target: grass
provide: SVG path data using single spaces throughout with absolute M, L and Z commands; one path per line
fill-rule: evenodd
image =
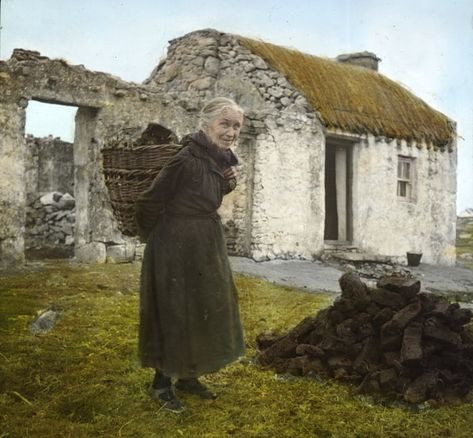
M 469 218 L 459 218 L 458 220 L 463 222 L 460 232 L 458 229 L 457 232 L 457 240 L 456 244 L 457 254 L 457 261 L 460 265 L 468 268 L 473 269 L 473 260 L 465 260 L 461 259 L 461 255 L 468 253 L 473 254 L 473 219 Z
M 147 397 L 146 388 L 152 376 L 152 370 L 140 368 L 137 358 L 137 320 L 139 264 L 78 266 L 64 262 L 55 262 L 38 271 L 0 277 L 0 438 L 33 437 L 139 437 L 357 437 L 468 437 L 473 427 L 473 405 L 432 408 L 426 405 L 410 408 L 401 404 L 386 403 L 353 394 L 353 388 L 335 382 L 275 375 L 271 370 L 263 370 L 254 361 L 256 334 L 267 329 L 284 330 L 329 304 L 329 295 L 313 294 L 276 286 L 258 279 L 236 276 L 248 352 L 243 360 L 205 378 L 205 382 L 221 394 L 216 401 L 201 401 L 191 396 L 183 397 L 189 409 L 180 416 L 167 412 Z M 39 310 L 53 308 L 60 310 L 60 318 L 52 331 L 37 336 L 30 334 L 29 326 Z

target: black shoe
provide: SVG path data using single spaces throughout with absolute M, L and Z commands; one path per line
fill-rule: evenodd
M 163 388 L 154 388 L 152 385 L 150 388 L 150 394 L 152 398 L 162 403 L 164 408 L 172 412 L 176 413 L 180 413 L 185 410 L 185 406 L 175 394 L 171 386 Z
M 179 390 L 188 393 L 196 395 L 203 399 L 215 399 L 219 396 L 217 394 L 211 391 L 196 378 L 192 378 L 190 379 L 180 379 L 176 382 L 175 387 Z

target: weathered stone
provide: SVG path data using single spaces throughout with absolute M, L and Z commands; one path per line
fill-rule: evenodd
M 254 57 L 251 61 L 251 62 L 257 69 L 264 70 L 268 69 L 268 67 L 266 63 L 262 58 L 258 57 Z
M 92 242 L 87 244 L 77 246 L 75 249 L 75 256 L 78 261 L 84 263 L 106 263 L 106 244 L 99 242 Z
M 219 59 L 211 56 L 209 56 L 205 61 L 204 67 L 206 71 L 210 74 L 215 76 L 218 74 L 220 67 L 220 63 Z
M 283 95 L 283 88 L 274 86 L 268 89 L 268 93 L 276 98 L 281 98 Z
M 40 198 L 41 205 L 48 206 L 52 205 L 55 206 L 57 205 L 57 201 L 62 197 L 62 193 L 56 192 L 50 192 L 45 194 Z
M 31 325 L 30 329 L 33 334 L 38 334 L 46 332 L 51 330 L 54 326 L 58 317 L 58 312 L 51 310 L 47 310 L 42 312 Z
M 201 68 L 204 66 L 205 59 L 204 56 L 194 56 L 196 57 L 192 57 L 190 63 L 195 66 Z
M 283 106 L 287 106 L 291 103 L 291 99 L 290 99 L 287 97 L 282 97 L 280 101 Z
M 202 47 L 209 46 L 215 46 L 217 43 L 216 39 L 213 37 L 201 37 L 196 39 L 198 45 Z
M 247 73 L 249 73 L 255 70 L 256 68 L 254 64 L 250 63 L 246 63 L 244 64 L 243 65 L 244 71 Z
M 133 261 L 135 253 L 135 249 L 134 245 L 130 243 L 119 245 L 111 245 L 107 247 L 106 252 L 106 263 L 125 263 Z
M 63 210 L 72 210 L 75 206 L 75 198 L 68 193 L 65 193 L 60 199 L 57 204 L 57 208 Z
M 201 90 L 205 90 L 211 87 L 214 81 L 212 78 L 208 77 L 203 77 L 205 78 L 198 79 L 191 83 L 190 86 L 192 89 Z

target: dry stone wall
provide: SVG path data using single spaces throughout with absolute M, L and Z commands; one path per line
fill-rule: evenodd
M 35 258 L 68 257 L 73 256 L 74 240 L 75 216 L 75 201 L 72 195 L 55 191 L 54 192 L 40 193 L 35 197 L 30 194 L 28 198 L 25 240 L 25 250 L 28 255 Z

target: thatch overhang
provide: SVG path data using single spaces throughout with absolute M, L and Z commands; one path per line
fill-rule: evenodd
M 260 41 L 238 36 L 238 40 L 252 52 L 265 60 L 268 64 L 287 78 L 300 92 L 315 109 L 327 129 L 358 134 L 370 134 L 390 138 L 442 146 L 451 145 L 455 134 L 454 126 L 448 117 L 432 108 L 400 84 L 373 70 L 307 54 L 291 49 Z

